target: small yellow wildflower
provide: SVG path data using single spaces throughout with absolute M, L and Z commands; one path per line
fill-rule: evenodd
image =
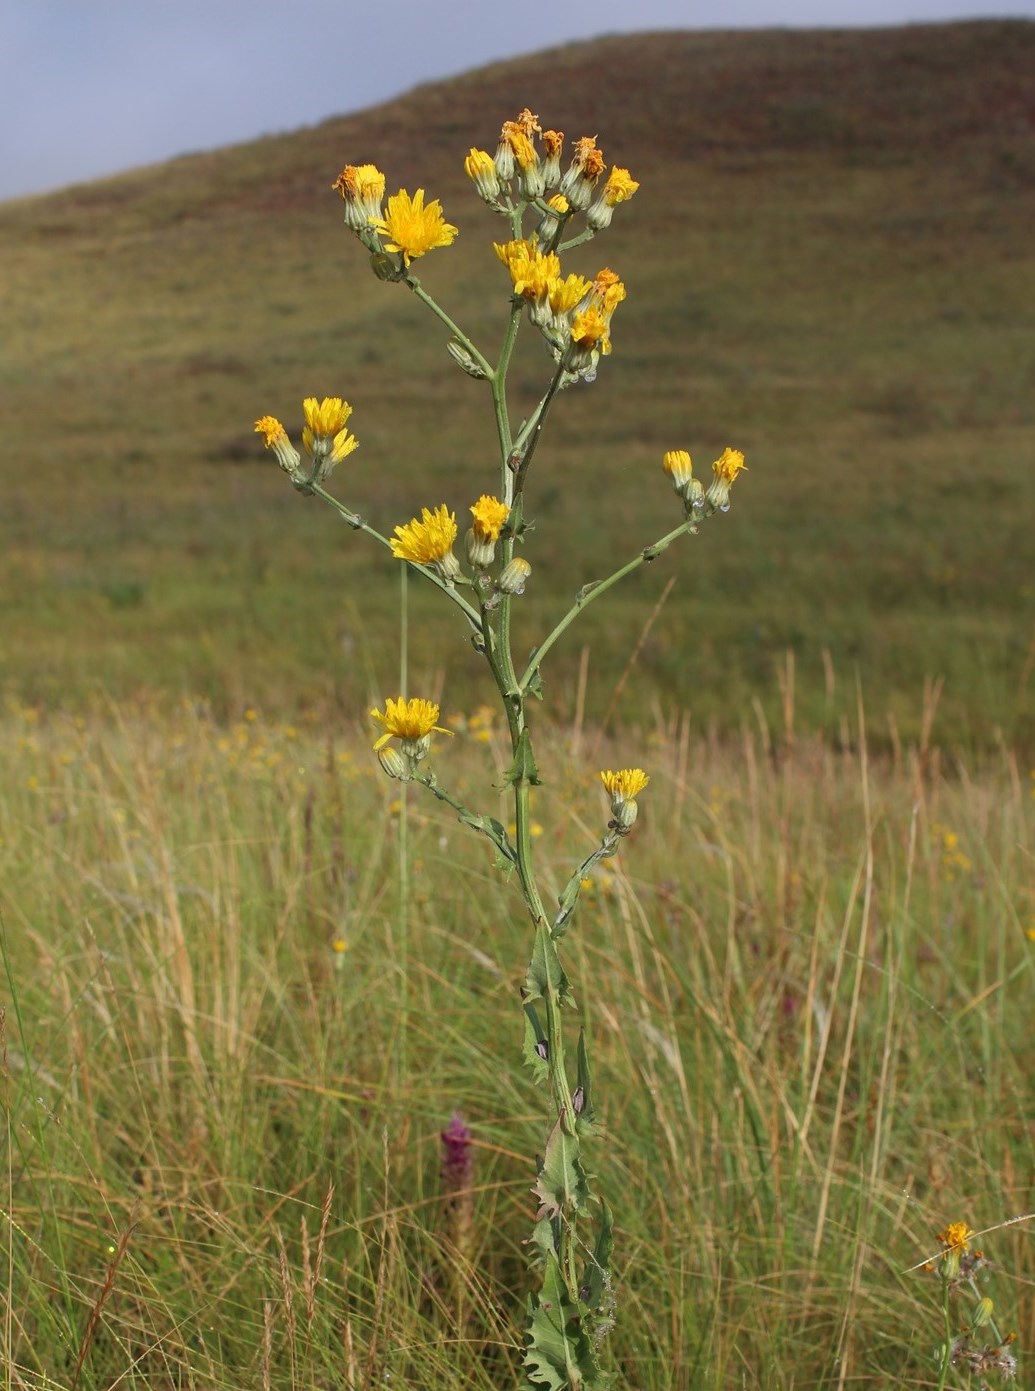
M 963 1254 L 970 1250 L 970 1239 L 976 1234 L 966 1221 L 957 1221 L 948 1224 L 945 1230 L 937 1234 L 937 1238 L 948 1250 L 957 1250 Z
M 393 537 L 390 542 L 393 556 L 406 561 L 452 569 L 455 576 L 456 561 L 451 552 L 458 532 L 455 513 L 450 513 L 446 505 L 442 504 L 433 511 L 423 507 L 421 519 L 415 518 L 405 525 L 395 527 Z
M 370 217 L 369 224 L 386 239 L 385 250 L 401 253 L 406 264 L 433 249 L 450 245 L 458 234 L 459 228 L 445 222 L 440 202 L 436 199 L 424 206 L 424 189 L 418 189 L 412 197 L 403 189 L 388 199 L 386 216 Z
M 746 469 L 743 452 L 726 446 L 721 457 L 712 464 L 713 480 L 707 491 L 706 497 L 715 506 L 723 510 L 728 509 L 731 486 L 739 472 Z
M 510 510 L 507 505 L 492 495 L 483 495 L 469 508 L 474 522 L 465 539 L 467 558 L 472 567 L 479 568 L 492 564 L 495 554 L 495 547 Z
M 485 151 L 472 147 L 464 163 L 465 172 L 475 185 L 479 195 L 486 203 L 493 204 L 499 197 L 502 188 L 493 158 Z
M 254 430 L 263 436 L 265 447 L 273 449 L 283 470 L 292 476 L 298 472 L 301 464 L 301 456 L 291 443 L 283 424 L 276 418 L 270 415 L 266 415 L 256 420 Z
M 591 289 L 591 283 L 577 273 L 572 273 L 563 279 L 558 277 L 550 282 L 548 295 L 550 306 L 555 318 L 567 318 L 585 298 Z
M 303 445 L 315 462 L 332 466 L 346 457 L 358 447 L 358 440 L 347 431 L 347 422 L 352 413 L 352 407 L 341 398 L 333 397 L 319 401 L 315 398 L 306 398 L 303 402 L 303 411 L 305 423 L 302 433 Z
M 686 486 L 693 479 L 691 455 L 685 450 L 666 451 L 663 457 L 663 467 L 670 477 L 677 492 L 683 492 Z
M 439 705 L 424 698 L 395 699 L 387 698 L 384 712 L 372 707 L 370 715 L 385 727 L 385 733 L 380 736 L 372 747 L 379 751 L 393 738 L 399 738 L 404 744 L 416 744 L 430 737 L 433 732 L 451 734 L 450 730 L 437 726 L 440 710 Z
M 372 219 L 380 218 L 386 183 L 385 175 L 371 163 L 357 166 L 346 166 L 331 187 L 340 192 L 345 205 L 345 222 L 352 230 L 358 232 L 366 230 Z
M 613 167 L 609 178 L 595 201 L 586 211 L 587 224 L 597 230 L 602 230 L 610 225 L 615 206 L 632 198 L 639 187 L 638 183 L 630 177 L 628 169 Z
M 509 515 L 510 508 L 493 495 L 483 495 L 470 508 L 474 521 L 473 529 L 480 540 L 494 542 L 498 540 L 501 530 Z
M 629 768 L 616 771 L 607 770 L 601 771 L 600 776 L 606 790 L 613 800 L 624 800 L 636 797 L 648 784 L 651 778 L 640 768 Z
M 543 253 L 532 241 L 519 239 L 503 244 L 494 244 L 494 248 L 499 259 L 507 266 L 512 278 L 514 294 L 530 301 L 543 301 L 547 297 L 551 281 L 560 276 L 560 261 L 556 253 Z

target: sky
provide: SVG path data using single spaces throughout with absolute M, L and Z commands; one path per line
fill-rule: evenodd
M 856 27 L 1000 16 L 1035 18 L 1035 0 L 721 0 L 525 0 L 441 0 L 378 5 L 356 0 L 0 0 L 0 199 L 45 191 L 173 157 L 294 129 L 387 100 L 426 80 L 447 77 L 486 63 L 606 33 L 675 28 Z

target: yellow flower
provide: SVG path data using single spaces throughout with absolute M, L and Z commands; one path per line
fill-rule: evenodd
M 282 423 L 276 418 L 270 415 L 266 415 L 256 420 L 254 430 L 263 436 L 265 446 L 274 450 L 283 470 L 293 476 L 300 470 L 301 457 L 292 444 Z
M 403 526 L 396 526 L 390 542 L 393 556 L 406 561 L 436 566 L 445 577 L 455 577 L 460 568 L 451 551 L 458 532 L 455 513 L 450 513 L 444 503 L 432 512 L 425 506 L 420 520 L 415 518 Z
M 501 191 L 501 183 L 492 157 L 485 151 L 472 148 L 464 163 L 465 172 L 476 186 L 479 196 L 488 203 L 495 203 Z
M 445 222 L 439 200 L 434 200 L 424 207 L 424 189 L 418 189 L 412 198 L 404 189 L 388 199 L 386 216 L 369 218 L 370 225 L 386 238 L 385 247 L 386 251 L 402 253 L 405 265 L 432 249 L 450 245 L 458 234 L 458 228 Z
M 976 1234 L 965 1221 L 956 1221 L 948 1224 L 944 1232 L 937 1234 L 939 1240 L 948 1250 L 966 1253 L 970 1248 L 970 1239 Z
M 515 240 L 505 244 L 493 244 L 498 257 L 510 270 L 515 294 L 529 301 L 544 301 L 548 294 L 551 281 L 560 276 L 560 260 L 556 253 L 544 253 L 529 240 Z
M 338 463 L 358 447 L 358 440 L 347 431 L 347 422 L 352 413 L 352 407 L 341 398 L 333 397 L 319 401 L 315 398 L 306 398 L 303 402 L 303 411 L 305 423 L 302 433 L 304 447 L 316 462 L 334 464 Z
M 613 820 L 608 824 L 620 835 L 625 835 L 630 831 L 637 818 L 638 808 L 635 798 L 649 783 L 649 777 L 639 767 L 615 771 L 607 770 L 600 772 L 601 779 L 611 799 L 611 809 Z
M 601 311 L 592 305 L 586 310 L 576 313 L 572 320 L 570 332 L 571 340 L 576 347 L 584 352 L 590 352 L 598 348 L 605 356 L 612 350 L 608 332 L 608 323 Z
M 340 192 L 345 205 L 345 222 L 352 230 L 358 232 L 365 230 L 372 219 L 380 217 L 386 184 L 385 175 L 371 163 L 357 166 L 346 166 L 331 187 Z
M 593 204 L 586 211 L 586 223 L 596 230 L 602 230 L 610 225 L 615 206 L 630 199 L 639 188 L 639 184 L 631 178 L 627 169 L 613 167 L 609 178 Z
M 601 771 L 600 776 L 605 788 L 613 801 L 635 798 L 649 784 L 650 778 L 641 768 L 629 768 L 616 771 L 607 770 Z
M 728 508 L 731 485 L 741 470 L 745 470 L 744 453 L 726 446 L 721 457 L 713 463 L 713 480 L 707 491 L 706 497 L 715 506 L 723 510 Z
M 670 476 L 677 492 L 682 492 L 686 486 L 693 478 L 691 455 L 686 450 L 666 451 L 663 457 L 663 467 Z
M 542 132 L 542 138 L 546 153 L 546 157 L 543 164 L 543 173 L 546 187 L 551 188 L 556 187 L 560 181 L 560 160 L 564 137 L 562 132 L 550 129 Z M 566 205 L 563 211 L 568 211 Z
M 474 521 L 473 528 L 479 540 L 493 542 L 497 541 L 509 514 L 509 507 L 494 496 L 483 495 L 470 508 Z
M 591 288 L 590 282 L 578 274 L 572 273 L 563 279 L 556 278 L 550 282 L 548 298 L 554 316 L 567 317 L 584 300 Z
M 417 744 L 435 732 L 450 734 L 452 732 L 437 725 L 440 711 L 439 705 L 426 699 L 400 697 L 395 700 L 387 697 L 383 714 L 378 708 L 371 708 L 370 715 L 385 727 L 385 733 L 380 736 L 372 747 L 378 751 L 393 738 L 398 738 L 405 744 Z

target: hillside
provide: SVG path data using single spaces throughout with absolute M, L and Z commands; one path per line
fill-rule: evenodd
M 548 676 L 548 699 L 561 714 L 571 706 L 581 643 L 590 646 L 591 709 L 602 710 L 667 579 L 677 581 L 640 654 L 618 718 L 683 707 L 728 727 L 780 705 L 775 669 L 794 651 L 800 708 L 833 728 L 853 703 L 858 670 L 873 722 L 916 728 L 925 676 L 945 677 L 939 731 L 983 746 L 1004 735 L 1033 745 L 1035 419 L 1035 24 L 1018 21 L 860 32 L 674 33 L 608 37 L 493 66 L 321 126 L 0 207 L 5 312 L 0 383 L 9 449 L 1 457 L 0 570 L 6 599 L 0 658 L 6 690 L 15 700 L 69 705 L 141 691 L 207 697 L 219 711 L 354 708 L 395 684 L 393 571 L 320 507 L 293 495 L 250 431 L 266 410 L 294 424 L 302 395 L 345 394 L 362 447 L 334 486 L 383 530 L 442 500 L 459 509 L 494 480 L 488 402 L 445 356 L 442 332 L 403 289 L 375 282 L 342 220 L 331 182 L 345 162 L 376 161 L 394 187 L 424 185 L 462 230 L 455 247 L 427 258 L 424 279 L 477 338 L 498 339 L 507 290 L 488 243 L 503 227 L 473 196 L 461 166 L 470 145 L 493 146 L 501 121 L 527 105 L 571 137 L 596 132 L 609 160 L 629 166 L 642 187 L 604 239 L 573 254 L 578 270 L 613 264 L 630 288 L 599 383 L 563 397 L 536 465 L 529 634 L 571 591 L 673 525 L 672 499 L 658 467 L 663 449 L 684 446 L 704 461 L 729 442 L 745 450 L 750 468 L 730 515 L 592 614 Z M 448 707 L 478 705 L 477 666 L 446 616 L 414 596 L 413 684 L 443 686 Z M 546 363 L 533 342 L 514 373 L 522 399 L 540 388 Z

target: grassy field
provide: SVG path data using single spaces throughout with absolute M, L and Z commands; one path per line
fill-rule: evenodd
M 571 134 L 597 131 L 608 158 L 631 167 L 642 187 L 604 240 L 572 254 L 575 269 L 613 263 L 630 287 L 600 381 L 561 400 L 529 494 L 540 527 L 529 555 L 538 573 L 525 604 L 531 640 L 567 594 L 669 528 L 673 504 L 658 467 L 663 450 L 681 446 L 708 461 L 728 442 L 746 450 L 750 470 L 726 524 L 630 583 L 606 613 L 594 612 L 547 675 L 553 715 L 571 715 L 582 647 L 590 649 L 590 709 L 602 713 L 652 604 L 676 580 L 638 660 L 617 718 L 634 721 L 648 698 L 735 731 L 753 698 L 773 714 L 780 700 L 774 669 L 795 653 L 800 710 L 829 730 L 853 709 L 855 671 L 863 673 L 877 739 L 919 709 L 925 676 L 945 678 L 938 734 L 971 749 L 1035 740 L 1031 519 L 1035 512 L 1034 159 L 1030 135 L 1035 25 L 1018 21 L 860 33 L 685 34 L 611 38 L 497 66 L 315 128 L 0 207 L 6 307 L 0 373 L 9 449 L 2 456 L 3 679 L 15 700 L 75 705 L 148 691 L 202 696 L 228 717 L 252 703 L 281 718 L 303 706 L 351 712 L 394 673 L 394 597 L 386 564 L 319 507 L 293 496 L 250 431 L 265 410 L 295 425 L 303 395 L 345 394 L 362 445 L 334 486 L 382 530 L 443 499 L 459 509 L 495 479 L 488 394 L 449 363 L 441 330 L 403 289 L 376 283 L 342 221 L 331 182 L 346 161 L 374 158 L 398 184 L 438 193 L 461 238 L 426 261 L 426 282 L 488 348 L 501 336 L 508 286 L 488 243 L 502 226 L 474 197 L 460 166 L 469 145 L 493 144 L 501 121 L 527 103 Z M 416 597 L 415 671 L 466 691 L 476 674 Z M 514 374 L 517 407 L 542 389 L 547 363 L 531 341 Z M 827 658 L 842 681 L 830 702 Z
M 597 770 L 641 764 L 652 776 L 633 835 L 584 894 L 564 957 L 593 1046 L 600 1131 L 587 1161 L 616 1212 L 617 1321 L 606 1355 L 628 1391 L 938 1386 L 939 1282 L 922 1268 L 947 1222 L 967 1220 L 993 1263 L 986 1286 L 1022 1357 L 1035 1346 L 1035 1143 L 1030 1019 L 1035 957 L 1035 404 L 1035 157 L 1032 152 L 1035 23 L 1001 22 L 864 33 L 656 35 L 610 38 L 496 66 L 315 128 L 0 207 L 5 306 L 0 383 L 9 448 L 0 459 L 0 746 L 0 1097 L 3 1103 L 0 1391 L 485 1390 L 514 1384 L 520 1354 L 532 1185 L 549 1103 L 520 1067 L 521 993 L 532 938 L 519 893 L 445 807 L 380 773 L 365 709 L 398 689 L 398 574 L 322 505 L 294 494 L 251 429 L 265 411 L 297 428 L 302 396 L 347 395 L 362 448 L 334 474 L 336 492 L 383 531 L 444 500 L 459 512 L 497 477 L 488 396 L 450 363 L 441 330 L 404 291 L 370 276 L 329 185 L 344 163 L 373 159 L 399 184 L 441 196 L 460 239 L 427 259 L 426 283 L 490 352 L 501 335 L 509 287 L 488 243 L 502 228 L 473 198 L 459 162 L 526 104 L 573 136 L 588 130 L 643 186 L 577 268 L 614 264 L 630 288 L 597 383 L 562 395 L 530 477 L 532 580 L 517 612 L 531 646 L 578 590 L 678 523 L 661 452 L 686 446 L 701 466 L 731 443 L 749 456 L 732 508 L 588 611 L 550 658 L 536 732 L 535 853 L 548 895 L 600 838 L 608 813 Z M 479 661 L 436 594 L 409 584 L 409 688 L 443 704 L 435 770 L 476 812 L 494 815 L 510 747 Z M 443 1204 L 440 1133 L 458 1111 L 474 1133 L 469 1246 Z M 533 404 L 546 379 L 540 344 L 526 342 L 511 372 L 516 402 Z
M 94 1388 L 496 1387 L 511 1384 L 522 1317 L 523 1249 L 544 1101 L 517 1065 L 527 927 L 517 890 L 496 876 L 484 847 L 416 788 L 408 805 L 413 876 L 404 954 L 396 867 L 400 805 L 364 741 L 245 717 L 227 727 L 193 706 L 164 719 L 128 707 L 103 722 L 9 713 L 3 734 L 12 754 L 0 809 L 6 982 L 4 1292 L 0 1297 L 4 1388 Z M 1022 1351 L 1035 1345 L 1033 1226 L 996 1227 L 1034 1207 L 1030 1015 L 1035 959 L 1032 774 L 1010 758 L 949 768 L 931 748 L 885 762 L 805 737 L 708 745 L 681 728 L 654 728 L 636 755 L 654 774 L 634 836 L 581 909 L 567 959 L 593 1040 L 605 1132 L 588 1157 L 617 1212 L 619 1317 L 611 1348 L 628 1388 L 935 1385 L 937 1282 L 917 1269 L 948 1220 L 968 1219 L 995 1265 L 988 1289 Z M 593 768 L 631 753 L 567 728 L 546 740 L 551 775 L 536 804 L 542 872 L 558 887 L 607 816 Z M 471 1264 L 457 1260 L 441 1210 L 438 1133 L 459 1108 L 476 1137 Z M 434 766 L 480 810 L 504 755 L 497 729 L 474 718 L 467 733 L 440 742 Z

